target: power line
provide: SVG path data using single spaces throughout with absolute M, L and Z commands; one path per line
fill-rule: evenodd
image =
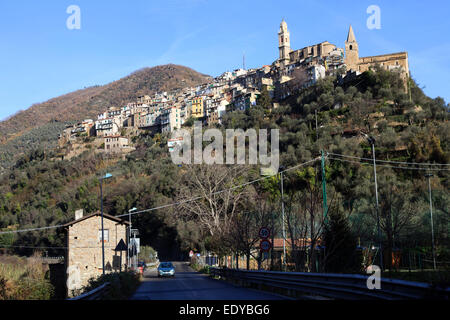
M 36 246 L 16 245 L 0 245 L 0 249 L 14 248 L 33 249 L 59 249 L 63 250 L 68 249 L 93 249 L 97 248 L 101 249 L 101 246 L 76 246 L 66 247 L 56 246 L 52 247 L 46 246 Z M 115 246 L 105 246 L 105 248 L 115 248 Z
M 450 167 L 449 169 L 439 168 L 441 169 L 436 168 L 432 168 L 408 167 L 395 166 L 385 165 L 378 165 L 376 166 L 382 167 L 398 169 L 414 170 L 431 171 L 450 171 Z M 365 162 L 348 160 L 342 159 L 341 158 L 327 157 L 331 160 L 335 160 L 338 161 L 351 163 L 358 164 L 373 166 L 373 163 L 369 163 Z
M 35 231 L 40 231 L 49 229 L 53 229 L 62 227 L 64 225 L 54 225 L 56 226 L 51 226 L 35 228 L 25 229 L 20 230 L 4 231 L 0 231 L 0 234 L 4 234 L 19 233 Z
M 386 160 L 382 160 L 376 159 L 376 162 L 390 163 L 397 164 L 415 165 L 419 165 L 419 166 L 423 165 L 432 166 L 450 166 L 450 164 L 434 163 L 424 163 L 406 162 L 392 161 Z M 328 155 L 332 155 L 340 157 L 356 159 L 364 160 L 369 161 L 373 161 L 373 159 L 357 157 L 355 156 L 351 156 L 333 153 L 327 153 Z

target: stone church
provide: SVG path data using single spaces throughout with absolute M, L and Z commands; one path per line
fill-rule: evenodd
M 287 25 L 283 18 L 278 34 L 279 44 L 279 59 L 273 63 L 278 68 L 288 70 L 305 62 L 322 63 L 327 67 L 326 61 L 329 61 L 332 56 L 337 57 L 342 56 L 347 71 L 353 71 L 361 73 L 366 71 L 378 64 L 383 68 L 390 70 L 399 70 L 405 82 L 409 77 L 408 52 L 403 52 L 393 53 L 374 56 L 362 57 L 359 56 L 359 47 L 352 26 L 350 26 L 345 44 L 345 50 L 334 45 L 327 41 L 297 50 L 292 50 L 290 44 L 290 34 Z

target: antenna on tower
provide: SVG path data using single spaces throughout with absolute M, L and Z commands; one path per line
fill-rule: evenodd
M 243 69 L 246 70 L 245 61 L 245 51 L 243 54 Z

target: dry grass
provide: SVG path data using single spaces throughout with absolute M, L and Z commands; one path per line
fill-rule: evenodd
M 51 298 L 54 290 L 47 276 L 48 267 L 44 267 L 41 261 L 34 257 L 28 258 L 13 256 L 0 256 L 0 300 L 47 300 Z

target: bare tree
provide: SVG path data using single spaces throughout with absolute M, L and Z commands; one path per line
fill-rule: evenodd
M 305 267 L 307 271 L 315 270 L 316 260 L 316 247 L 321 237 L 323 230 L 323 201 L 321 185 L 314 168 L 309 167 L 302 170 L 298 170 L 288 176 L 286 184 L 286 190 L 287 198 L 285 199 L 286 211 L 286 223 L 288 232 L 290 236 L 290 243 L 292 251 L 291 257 L 295 262 L 297 270 L 303 270 Z
M 236 214 L 233 221 L 233 227 L 228 238 L 234 240 L 235 247 L 237 254 L 241 253 L 246 256 L 246 267 L 249 271 L 251 257 L 258 261 L 258 270 L 260 267 L 262 258 L 260 250 L 254 250 L 260 240 L 259 235 L 259 231 L 261 227 L 269 225 L 274 209 L 274 205 L 272 202 L 265 200 L 268 198 L 264 194 L 258 195 L 255 194 L 253 197 L 255 205 L 253 207 Z
M 418 210 L 427 208 L 420 208 L 421 204 L 417 201 L 409 194 L 405 194 L 401 191 L 407 189 L 405 184 L 401 184 L 387 176 L 385 181 L 381 180 L 380 187 L 380 226 L 387 239 L 386 253 L 388 258 L 385 262 L 388 268 L 392 269 L 393 251 L 396 239 L 400 234 L 404 228 L 412 225 Z
M 245 182 L 244 178 L 248 170 L 245 166 L 205 165 L 188 165 L 182 181 L 182 185 L 180 189 L 179 204 L 177 214 L 196 221 L 202 229 L 206 231 L 212 238 L 219 239 L 224 239 L 229 233 L 235 216 L 239 209 L 243 208 L 246 196 L 249 192 L 249 186 L 243 187 L 236 187 Z

